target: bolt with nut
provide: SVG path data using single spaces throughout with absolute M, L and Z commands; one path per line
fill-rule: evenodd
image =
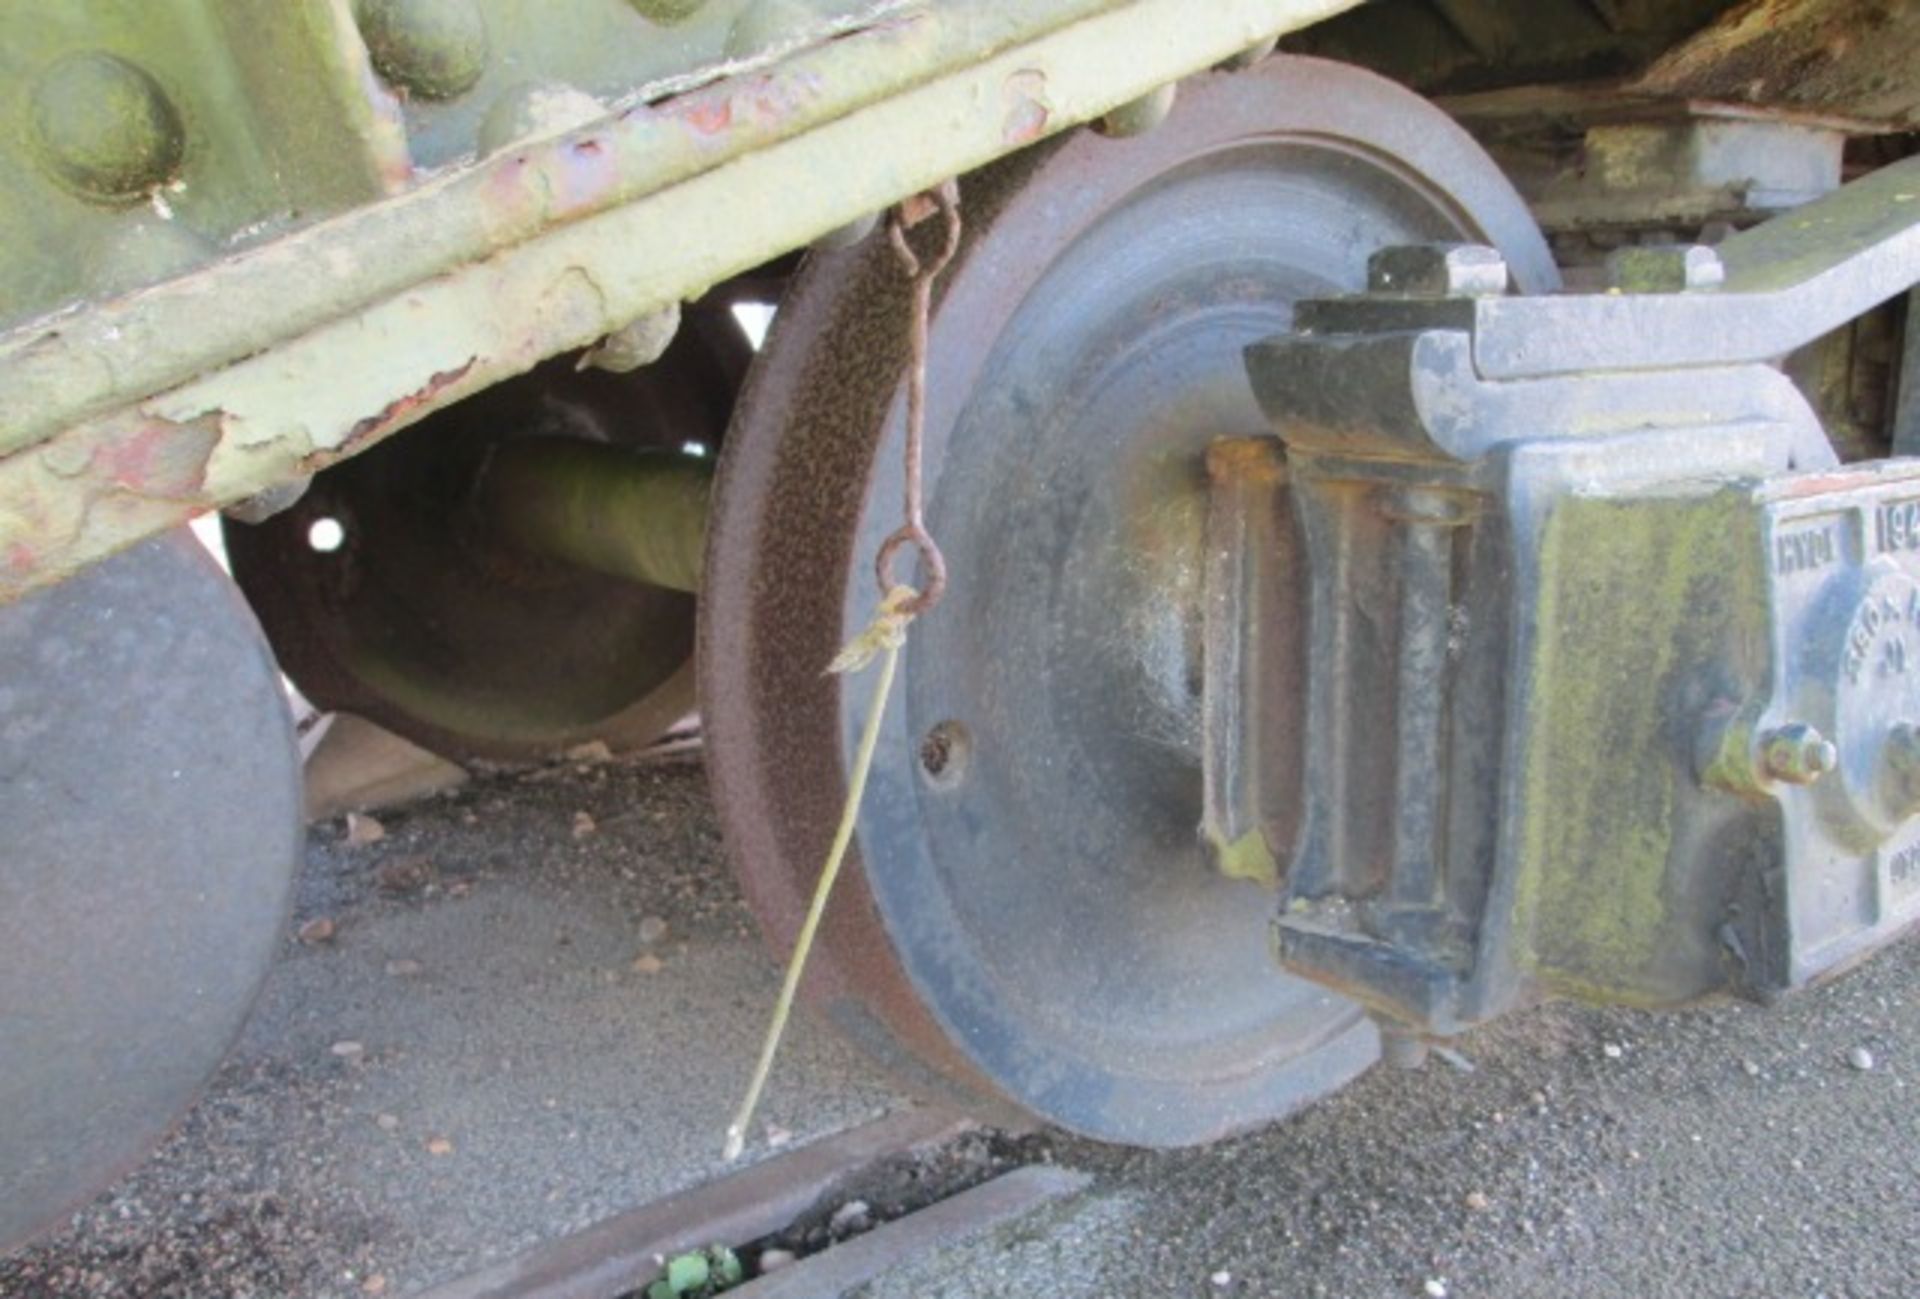
M 1838 767 L 1838 748 L 1815 727 L 1802 723 L 1789 723 L 1766 733 L 1760 740 L 1761 767 L 1767 777 L 1787 784 L 1809 786 Z

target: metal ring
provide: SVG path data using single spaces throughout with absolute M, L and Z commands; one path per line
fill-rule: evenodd
M 891 573 L 893 559 L 901 548 L 910 545 L 918 550 L 926 582 L 925 586 L 900 612 L 917 617 L 931 610 L 943 594 L 947 579 L 944 557 L 929 533 L 919 524 L 908 524 L 895 531 L 881 545 L 876 560 L 876 573 L 883 598 L 898 585 Z

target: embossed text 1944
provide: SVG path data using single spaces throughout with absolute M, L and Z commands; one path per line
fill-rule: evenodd
M 1875 529 L 1876 549 L 1882 553 L 1920 549 L 1920 500 L 1906 500 L 1882 505 L 1876 515 Z

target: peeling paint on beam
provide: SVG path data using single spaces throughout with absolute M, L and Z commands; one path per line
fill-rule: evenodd
M 501 153 L 370 205 L 124 298 L 21 326 L 0 339 L 0 454 L 73 423 L 181 382 L 480 258 L 504 252 L 568 223 L 603 213 L 881 103 L 901 107 L 914 89 L 970 75 L 986 59 L 1022 49 L 1055 60 L 1109 22 L 1130 33 L 1123 56 L 1087 65 L 1095 80 L 1151 87 L 1202 65 L 1176 61 L 1204 37 L 1230 31 L 1232 46 L 1348 8 L 1355 0 L 1221 0 L 1198 11 L 1161 0 L 972 0 L 898 14 L 767 68 L 713 83 L 656 103 L 634 105 L 574 132 Z M 728 219 L 778 223 L 779 213 L 754 214 L 752 204 L 734 203 Z
M 1013 3 L 972 6 L 959 32 L 949 10 L 868 30 L 780 65 L 515 152 L 378 207 L 299 233 L 264 249 L 0 346 L 0 446 L 20 448 L 0 462 L 0 601 L 45 584 L 203 510 L 237 501 L 355 451 L 430 411 L 577 346 L 910 194 L 1217 62 L 1275 32 L 1294 29 L 1351 6 L 1354 0 L 1140 0 L 1120 6 L 1083 0 L 1053 10 L 1098 11 L 1028 41 L 1011 40 Z M 141 391 L 198 356 L 155 337 L 151 320 L 138 333 L 155 354 L 120 346 L 103 355 L 102 310 L 122 329 L 157 295 L 203 330 L 213 302 L 243 360 L 155 395 Z M 117 487 L 95 467 L 154 428 L 198 427 L 211 418 L 218 433 L 197 490 L 153 493 Z M 925 76 L 890 96 L 845 112 L 821 90 L 823 60 L 844 53 L 861 85 L 945 58 L 951 65 L 963 37 L 999 53 Z M 324 317 L 296 337 L 246 332 L 315 315 L 308 277 L 333 271 L 354 290 L 330 289 L 335 308 L 376 279 L 382 291 L 357 309 Z M 53 432 L 39 403 L 98 411 L 137 396 L 133 403 Z M 485 238 L 466 255 L 421 222 L 444 217 Z M 441 269 L 394 289 L 395 267 L 380 259 L 405 252 L 407 267 Z M 65 478 L 48 468 L 48 454 L 90 467 Z M 400 237 L 430 239 L 431 249 L 392 245 Z M 246 298 L 230 310 L 223 286 Z M 275 304 L 273 283 L 291 296 Z

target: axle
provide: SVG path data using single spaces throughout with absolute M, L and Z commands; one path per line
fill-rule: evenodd
M 685 592 L 697 592 L 700 582 L 712 471 L 708 460 L 683 454 L 637 450 L 573 438 L 521 438 L 503 442 L 494 452 L 480 488 L 483 511 L 508 539 L 526 550 L 611 576 Z

